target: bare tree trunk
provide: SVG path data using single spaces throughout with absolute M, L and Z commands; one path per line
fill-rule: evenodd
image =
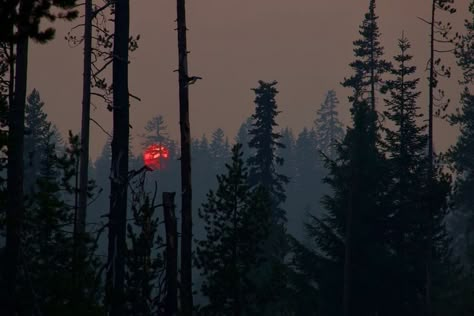
M 91 83 L 91 59 L 92 37 L 92 0 L 85 0 L 84 50 L 83 71 L 83 85 L 82 108 L 81 137 L 80 172 L 79 173 L 79 203 L 78 207 L 77 220 L 75 224 L 76 250 L 78 250 L 78 259 L 81 260 L 85 253 L 81 253 L 83 245 L 82 245 L 85 232 L 87 209 L 88 178 L 89 158 L 89 144 L 90 122 Z
M 188 87 L 189 77 L 188 77 L 186 27 L 185 0 L 177 0 L 177 20 L 178 42 L 179 66 L 179 92 L 180 114 L 181 155 L 181 182 L 182 204 L 181 270 L 181 284 L 180 291 L 181 311 L 183 316 L 191 316 L 193 307 L 192 284 L 192 196 L 191 173 L 191 141 L 189 115 L 189 94 Z
M 177 222 L 175 212 L 175 203 L 174 205 L 175 192 L 163 192 L 163 201 L 164 215 L 166 234 L 166 287 L 165 310 L 165 316 L 173 316 L 177 314 L 177 298 L 178 284 L 177 279 L 178 269 L 177 265 L 178 255 Z
M 24 207 L 23 200 L 23 175 L 24 131 L 25 109 L 27 82 L 28 52 L 28 35 L 20 33 L 17 45 L 15 88 L 13 103 L 10 104 L 9 115 L 8 151 L 7 186 L 7 225 L 6 248 L 6 260 L 5 271 L 7 302 L 8 306 L 7 311 L 7 316 L 16 316 L 15 310 L 18 303 L 16 295 L 17 271 L 19 262 L 20 248 L 21 226 L 23 219 Z M 23 7 L 24 3 L 19 4 Z
M 435 72 L 435 22 L 436 0 L 432 0 L 430 35 L 430 55 L 429 78 L 429 95 L 428 140 L 428 194 L 431 194 L 432 190 L 434 173 L 433 158 L 434 158 L 433 139 L 433 124 L 434 90 L 436 85 Z M 431 294 L 432 256 L 432 207 L 431 198 L 428 197 L 426 214 L 427 218 L 426 242 L 425 249 L 426 253 L 425 258 L 426 258 L 425 269 L 425 316 L 432 316 Z
M 83 86 L 82 109 L 81 136 L 81 148 L 79 166 L 79 193 L 78 204 L 76 210 L 74 228 L 74 246 L 73 269 L 76 292 L 74 297 L 76 307 L 82 302 L 83 294 L 82 271 L 86 255 L 86 251 L 84 241 L 86 225 L 87 205 L 88 181 L 89 153 L 90 108 L 91 92 L 91 58 L 92 36 L 92 0 L 85 0 L 84 36 L 83 37 L 84 42 L 83 71 Z
M 15 44 L 12 39 L 10 42 L 9 49 L 9 56 L 10 60 L 8 61 L 9 65 L 9 84 L 8 88 L 9 98 L 9 104 L 13 104 L 14 102 L 14 90 L 15 70 L 15 56 L 14 58 L 15 52 Z M 12 27 L 11 35 L 13 36 L 13 29 Z
M 108 251 L 108 261 L 106 282 L 107 292 L 107 311 L 109 316 L 125 316 L 124 293 L 126 238 L 127 197 L 128 179 L 129 120 L 128 59 L 129 27 L 129 0 L 115 0 L 115 21 L 113 59 L 113 128 L 111 174 L 111 184 Z

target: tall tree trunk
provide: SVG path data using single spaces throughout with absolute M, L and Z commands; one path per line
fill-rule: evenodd
M 11 39 L 9 46 L 9 58 L 10 58 L 8 62 L 9 64 L 9 84 L 8 88 L 9 98 L 9 104 L 13 104 L 14 102 L 14 90 L 15 70 L 15 56 L 14 58 L 15 52 L 15 43 Z M 11 34 L 13 38 L 13 29 L 12 27 Z
M 82 108 L 81 137 L 81 147 L 79 167 L 79 193 L 78 206 L 76 210 L 74 233 L 74 255 L 73 270 L 75 282 L 75 286 L 77 291 L 74 296 L 77 305 L 81 304 L 83 291 L 82 278 L 82 270 L 86 255 L 86 251 L 84 241 L 86 224 L 87 206 L 88 180 L 89 154 L 90 107 L 91 93 L 91 59 L 92 37 L 92 0 L 85 0 L 84 36 L 83 37 L 84 42 L 83 71 L 83 85 Z
M 188 87 L 189 77 L 188 77 L 186 27 L 185 0 L 177 0 L 177 20 L 178 42 L 179 68 L 179 92 L 180 114 L 181 155 L 181 184 L 182 200 L 181 263 L 181 284 L 180 291 L 181 311 L 183 316 L 192 316 L 193 303 L 192 288 L 192 196 L 191 173 L 191 142 L 189 112 L 189 94 Z
M 353 222 L 353 201 L 354 193 L 353 195 L 354 181 L 354 171 L 352 166 L 351 168 L 351 183 L 349 187 L 349 196 L 346 217 L 345 244 L 344 265 L 343 288 L 343 316 L 351 316 L 352 279 L 352 256 Z M 352 153 L 351 156 L 355 156 Z
M 19 261 L 20 251 L 21 223 L 22 224 L 24 210 L 23 185 L 23 178 L 24 128 L 27 81 L 28 53 L 28 35 L 21 31 L 17 44 L 15 90 L 13 103 L 10 104 L 9 113 L 8 153 L 7 184 L 7 225 L 6 248 L 6 260 L 5 271 L 7 302 L 7 316 L 16 316 L 16 306 L 18 303 L 16 295 L 17 271 Z M 20 11 L 24 5 L 22 1 Z
M 175 196 L 175 192 L 163 192 L 163 201 L 164 215 L 166 234 L 166 287 L 165 310 L 165 316 L 173 316 L 177 314 L 177 289 L 178 285 L 177 278 L 178 270 L 177 265 L 178 255 L 177 222 L 175 212 L 175 205 L 174 200 Z
M 432 205 L 430 195 L 433 188 L 434 169 L 433 162 L 434 155 L 433 142 L 433 124 L 434 90 L 436 85 L 435 70 L 435 22 L 436 0 L 432 0 L 430 32 L 430 55 L 429 78 L 429 96 L 428 131 L 428 197 L 426 214 L 427 218 L 426 224 L 427 226 L 425 240 L 426 238 L 425 252 L 426 250 L 425 259 L 426 257 L 425 270 L 425 316 L 431 316 L 432 314 L 431 298 L 432 278 Z
M 91 83 L 91 59 L 92 37 L 92 0 L 85 0 L 84 50 L 83 67 L 83 85 L 82 108 L 81 137 L 81 152 L 80 156 L 79 185 L 79 201 L 77 217 L 75 225 L 76 249 L 79 250 L 78 257 L 80 261 L 84 255 L 81 251 L 85 231 L 87 210 L 88 176 L 89 160 L 89 144 L 90 122 Z
M 113 134 L 112 145 L 110 210 L 109 221 L 108 262 L 106 283 L 107 291 L 107 310 L 109 316 L 125 316 L 124 293 L 126 238 L 127 196 L 128 178 L 129 123 L 128 61 L 129 25 L 129 0 L 115 0 L 115 13 L 113 76 Z
M 234 205 L 232 222 L 233 228 L 233 232 L 232 239 L 233 237 L 232 248 L 232 263 L 234 271 L 236 275 L 236 279 L 233 288 L 233 293 L 232 304 L 233 316 L 241 316 L 242 312 L 241 299 L 241 289 L 240 274 L 238 270 L 238 242 L 239 238 L 238 233 L 238 221 L 237 219 L 238 205 L 236 202 Z

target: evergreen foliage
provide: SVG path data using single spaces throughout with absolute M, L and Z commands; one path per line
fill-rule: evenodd
M 422 209 L 427 206 L 423 198 L 423 188 L 426 188 L 427 155 L 426 150 L 427 143 L 426 126 L 418 126 L 418 122 L 422 116 L 417 105 L 417 100 L 420 94 L 417 88 L 419 78 L 411 78 L 417 68 L 409 64 L 413 57 L 408 52 L 410 44 L 407 38 L 403 36 L 398 42 L 400 53 L 394 58 L 398 66 L 390 71 L 394 78 L 386 82 L 386 87 L 389 91 L 389 98 L 385 99 L 387 108 L 384 114 L 394 125 L 393 129 L 385 128 L 385 140 L 384 147 L 389 159 L 392 181 L 387 193 L 392 199 L 390 222 L 387 233 L 388 246 L 391 251 L 391 260 L 393 267 L 390 274 L 393 299 L 391 303 L 394 314 L 413 315 L 418 315 L 423 312 L 424 266 L 424 238 L 422 229 L 425 225 L 426 217 Z
M 71 271 L 74 245 L 73 228 L 74 213 L 73 196 L 76 188 L 70 185 L 77 172 L 77 165 L 79 142 L 77 136 L 70 135 L 70 142 L 65 154 L 60 156 L 56 153 L 55 144 L 51 141 L 43 148 L 44 152 L 40 163 L 40 171 L 37 181 L 38 190 L 34 192 L 31 205 L 27 206 L 25 216 L 25 227 L 22 239 L 23 246 L 20 259 L 21 264 L 19 285 L 22 305 L 20 315 L 34 315 L 38 314 L 55 315 L 85 315 L 100 315 L 100 290 L 97 286 L 95 272 L 98 267 L 97 261 L 93 253 L 95 248 L 88 236 L 86 244 L 89 255 L 86 261 L 81 263 L 84 267 L 82 272 L 84 299 L 79 306 L 73 306 L 71 298 L 77 292 Z
M 278 125 L 276 122 L 276 117 L 279 113 L 275 98 L 278 92 L 276 88 L 277 81 L 269 82 L 259 81 L 259 87 L 252 90 L 256 93 L 255 101 L 256 107 L 255 112 L 252 116 L 252 126 L 249 131 L 251 138 L 249 145 L 250 148 L 255 150 L 255 154 L 248 159 L 249 169 L 249 181 L 252 186 L 256 186 L 260 185 L 268 191 L 271 197 L 274 222 L 281 223 L 286 221 L 285 212 L 279 207 L 286 199 L 284 186 L 289 180 L 285 175 L 277 173 L 277 167 L 283 165 L 283 158 L 277 155 L 277 149 L 284 146 L 280 141 L 282 135 L 273 130 Z
M 343 81 L 342 85 L 353 89 L 353 93 L 349 98 L 349 102 L 353 104 L 365 101 L 372 111 L 376 111 L 376 90 L 382 83 L 382 75 L 390 69 L 390 64 L 383 59 L 383 48 L 380 42 L 380 33 L 377 21 L 378 17 L 375 12 L 376 4 L 376 0 L 370 0 L 369 11 L 365 16 L 363 23 L 359 26 L 359 32 L 361 38 L 353 42 L 354 47 L 353 51 L 356 58 L 350 65 L 353 71 L 353 75 Z
M 169 141 L 169 137 L 167 131 L 167 127 L 165 123 L 162 114 L 154 117 L 148 121 L 145 127 L 147 134 L 141 135 L 144 139 L 143 145 L 148 146 L 152 144 L 162 144 L 168 146 Z
M 221 128 L 217 128 L 212 134 L 211 141 L 209 145 L 209 150 L 211 161 L 213 165 L 213 175 L 221 174 L 224 170 L 224 164 L 228 161 L 230 153 L 230 146 L 228 140 L 225 136 L 224 132 Z
M 342 141 L 344 134 L 343 124 L 338 120 L 338 113 L 336 109 L 339 103 L 339 101 L 334 90 L 329 90 L 326 95 L 325 100 L 321 105 L 317 112 L 317 117 L 315 121 L 314 120 L 316 136 L 318 140 L 318 149 L 331 159 L 334 159 L 335 148 L 336 142 Z
M 350 63 L 351 74 L 341 84 L 349 89 L 351 124 L 347 130 L 339 120 L 339 103 L 335 90 L 328 90 L 311 127 L 278 128 L 277 82 L 259 81 L 254 91 L 255 113 L 240 126 L 232 148 L 222 128 L 216 128 L 209 137 L 190 138 L 188 87 L 201 77 L 188 75 L 184 0 L 178 0 L 180 111 L 181 141 L 170 138 L 163 115 L 153 116 L 144 127 L 141 145 L 162 144 L 170 151 L 159 170 L 147 171 L 140 156 L 132 155 L 129 115 L 128 66 L 128 52 L 137 48 L 136 39 L 129 36 L 129 0 L 108 1 L 85 16 L 96 21 L 98 47 L 92 50 L 93 58 L 105 63 L 99 66 L 93 61 L 93 88 L 98 88 L 114 117 L 113 138 L 108 139 L 92 173 L 103 192 L 96 197 L 94 181 L 89 181 L 84 204 L 84 181 L 78 187 L 78 165 L 86 165 L 79 138 L 71 133 L 65 146 L 55 126 L 49 121 L 39 92 L 34 89 L 25 102 L 28 67 L 28 41 L 49 42 L 56 31 L 46 24 L 59 18 L 72 19 L 77 16 L 77 0 L 0 0 L 0 271 L 0 313 L 11 316 L 76 315 L 150 316 L 166 314 L 166 246 L 155 197 L 164 191 L 179 192 L 183 197 L 176 207 L 182 210 L 180 236 L 179 315 L 340 316 L 474 316 L 474 92 L 474 0 L 469 0 L 469 19 L 464 22 L 465 30 L 451 39 L 452 25 L 441 20 L 441 13 L 455 13 L 454 0 L 430 0 L 431 18 L 423 21 L 430 26 L 428 95 L 429 99 L 426 120 L 419 102 L 420 90 L 408 39 L 403 35 L 398 41 L 399 52 L 392 63 L 385 61 L 376 12 L 376 0 L 368 0 L 369 8 L 359 28 L 359 38 L 353 42 L 354 61 Z M 433 120 L 447 108 L 449 101 L 438 87 L 442 78 L 449 78 L 452 70 L 438 57 L 454 43 L 456 61 L 462 73 L 460 107 L 448 117 L 450 123 L 460 128 L 460 135 L 446 156 L 434 153 Z M 89 199 L 86 235 L 76 234 L 81 211 Z M 106 27 L 109 8 L 116 26 L 113 33 Z M 106 82 L 108 64 L 113 64 L 113 85 Z M 68 34 L 68 40 L 76 41 L 74 35 Z M 447 162 L 453 173 L 445 172 Z M 109 228 L 109 236 L 100 235 Z
M 464 263 L 468 265 L 468 270 L 474 271 L 474 228 L 474 201 L 472 193 L 474 189 L 474 163 L 473 159 L 474 147 L 474 95 L 470 87 L 474 79 L 474 2 L 471 1 L 469 8 L 471 16 L 471 20 L 465 20 L 465 34 L 461 35 L 457 43 L 455 53 L 459 65 L 463 73 L 463 79 L 461 83 L 465 86 L 461 96 L 461 100 L 460 108 L 453 114 L 449 118 L 451 124 L 459 126 L 460 130 L 460 134 L 455 145 L 451 147 L 448 157 L 456 174 L 455 182 L 454 199 L 455 207 L 453 216 L 455 222 L 455 229 L 459 232 L 456 237 L 460 255 Z
M 232 162 L 226 165 L 227 173 L 217 176 L 218 185 L 217 190 L 209 192 L 207 201 L 199 211 L 199 215 L 205 222 L 206 238 L 198 241 L 196 251 L 196 263 L 205 278 L 201 288 L 203 293 L 209 300 L 209 304 L 202 309 L 203 315 L 243 315 L 254 314 L 256 293 L 255 292 L 256 286 L 249 274 L 254 270 L 260 259 L 261 241 L 266 238 L 270 221 L 270 207 L 269 198 L 265 191 L 258 187 L 252 190 L 247 181 L 248 177 L 247 169 L 242 159 L 241 145 L 237 144 L 232 149 Z
M 379 34 L 375 12 L 375 1 L 372 0 L 359 32 L 362 38 L 353 42 L 356 60 L 350 64 L 355 73 L 342 84 L 353 89 L 350 98 L 353 127 L 349 128 L 343 142 L 337 146 L 336 159 L 325 161 L 330 173 L 325 181 L 332 188 L 332 193 L 323 197 L 322 204 L 327 213 L 320 217 L 312 216 L 312 221 L 308 225 L 308 231 L 317 244 L 321 268 L 321 277 L 319 287 L 321 295 L 320 313 L 327 315 L 351 315 L 384 314 L 390 307 L 385 304 L 385 290 L 383 281 L 387 265 L 388 254 L 385 245 L 385 236 L 387 229 L 387 208 L 389 203 L 385 194 L 388 182 L 386 160 L 377 147 L 380 142 L 375 101 L 376 85 L 381 83 L 381 75 L 386 72 L 390 64 L 383 60 L 383 49 L 380 45 Z
M 235 143 L 238 143 L 242 145 L 242 149 L 244 160 L 247 161 L 250 156 L 254 154 L 253 153 L 249 147 L 249 143 L 250 139 L 249 131 L 252 125 L 252 117 L 248 117 L 240 126 L 236 136 L 235 139 Z
M 25 108 L 25 149 L 24 153 L 25 175 L 24 185 L 26 194 L 30 194 L 35 190 L 36 180 L 40 172 L 40 162 L 45 159 L 48 154 L 47 148 L 52 142 L 57 147 L 61 145 L 61 137 L 57 129 L 48 119 L 48 117 L 43 108 L 45 103 L 41 100 L 40 94 L 35 88 L 27 98 L 27 102 Z

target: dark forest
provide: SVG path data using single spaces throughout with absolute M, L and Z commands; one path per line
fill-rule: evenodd
M 251 89 L 253 110 L 235 135 L 226 134 L 222 125 L 207 136 L 193 133 L 193 91 L 207 78 L 194 73 L 188 38 L 200 34 L 188 32 L 186 0 L 176 0 L 176 65 L 176 97 L 174 106 L 180 122 L 177 138 L 168 131 L 169 122 L 158 105 L 145 126 L 131 126 L 132 102 L 142 101 L 130 88 L 129 69 L 133 69 L 133 56 L 142 39 L 131 31 L 130 0 L 0 0 L 0 315 L 11 316 L 193 316 L 402 316 L 474 316 L 474 1 L 436 0 L 425 1 L 430 17 L 418 17 L 421 26 L 430 31 L 423 48 L 427 51 L 426 70 L 415 66 L 409 33 L 401 29 L 399 38 L 383 39 L 376 0 L 369 0 L 360 21 L 347 74 L 315 105 L 311 125 L 295 129 L 279 124 L 279 81 L 257 79 Z M 80 131 L 62 134 L 48 115 L 40 90 L 29 85 L 28 69 L 32 43 L 46 45 L 60 35 L 55 24 L 67 22 L 69 29 L 64 39 L 72 49 L 82 51 L 81 93 Z M 438 121 L 446 122 L 458 131 L 457 139 L 445 150 L 437 149 Z M 108 136 L 99 157 L 91 155 L 92 125 Z M 109 131 L 91 116 L 92 107 L 106 107 L 113 128 Z M 395 56 L 386 55 L 382 43 L 390 41 L 398 47 Z M 457 29 L 450 21 L 462 11 L 467 18 Z M 447 81 L 459 87 L 460 95 L 445 93 Z M 344 124 L 340 114 L 343 109 L 350 111 L 350 124 Z M 209 114 L 209 125 L 218 126 L 222 118 Z M 133 152 L 133 143 L 140 143 L 141 153 Z M 337 97 L 342 89 L 349 98 Z

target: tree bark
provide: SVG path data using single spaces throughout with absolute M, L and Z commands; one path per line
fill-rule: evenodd
M 9 115 L 8 151 L 7 184 L 7 225 L 6 248 L 6 259 L 5 272 L 7 303 L 7 316 L 13 316 L 16 314 L 17 301 L 16 292 L 17 274 L 20 252 L 21 226 L 23 219 L 24 208 L 23 187 L 23 178 L 24 128 L 27 81 L 28 53 L 28 34 L 20 34 L 16 48 L 17 48 L 14 102 L 10 104 Z M 20 5 L 24 5 L 23 1 Z
M 185 0 L 177 0 L 177 20 L 178 42 L 179 68 L 179 92 L 180 114 L 181 157 L 181 182 L 182 204 L 181 270 L 181 284 L 180 291 L 181 311 L 183 316 L 192 316 L 193 305 L 192 286 L 192 196 L 191 173 L 191 142 L 189 112 L 189 92 L 188 88 L 189 76 L 188 78 L 187 52 Z
M 352 281 L 352 269 L 353 271 L 352 262 L 352 250 L 353 228 L 353 198 L 354 196 L 353 191 L 355 184 L 354 168 L 352 166 L 351 169 L 349 191 L 349 196 L 347 210 L 346 214 L 345 245 L 344 265 L 343 288 L 343 316 L 350 316 L 351 314 Z M 353 164 L 353 157 L 351 162 Z M 351 156 L 355 156 L 352 153 Z
M 163 201 L 164 215 L 166 234 L 166 287 L 165 310 L 165 316 L 173 316 L 177 314 L 177 298 L 178 286 L 177 277 L 178 271 L 177 262 L 178 258 L 177 222 L 175 212 L 175 203 L 174 205 L 175 192 L 163 192 Z
M 107 311 L 109 316 L 125 316 L 124 292 L 126 237 L 127 198 L 128 176 L 129 123 L 128 59 L 129 28 L 129 0 L 115 0 L 115 23 L 113 56 L 113 137 L 112 141 L 111 182 L 109 225 L 108 256 L 108 261 L 106 282 L 107 292 Z
M 436 85 L 435 78 L 435 60 L 434 62 L 435 54 L 435 26 L 436 0 L 432 0 L 430 32 L 430 55 L 429 78 L 429 95 L 428 140 L 428 193 L 430 196 L 433 188 L 434 171 L 433 160 L 434 156 L 433 139 L 433 124 L 434 90 Z M 427 235 L 425 236 L 426 242 L 425 248 L 426 253 L 425 258 L 426 258 L 425 269 L 425 316 L 432 316 L 431 295 L 432 255 L 432 210 L 431 199 L 428 195 L 426 215 L 427 217 Z
M 87 207 L 88 179 L 89 155 L 90 110 L 91 90 L 91 59 L 92 37 L 92 0 L 85 0 L 84 36 L 83 37 L 84 42 L 83 61 L 83 85 L 82 108 L 81 137 L 81 148 L 79 166 L 79 193 L 78 204 L 76 210 L 74 228 L 74 248 L 73 269 L 76 292 L 74 296 L 75 306 L 79 306 L 82 301 L 83 286 L 82 281 L 82 269 L 87 255 L 85 247 L 85 238 Z
M 91 59 L 92 37 L 92 0 L 85 0 L 84 50 L 83 71 L 83 85 L 82 108 L 81 137 L 81 152 L 80 156 L 79 185 L 79 201 L 78 210 L 75 227 L 76 246 L 79 252 L 78 255 L 78 259 L 81 260 L 84 254 L 80 252 L 83 245 L 83 237 L 85 233 L 87 209 L 88 177 L 89 159 L 89 144 L 90 122 L 91 81 Z

